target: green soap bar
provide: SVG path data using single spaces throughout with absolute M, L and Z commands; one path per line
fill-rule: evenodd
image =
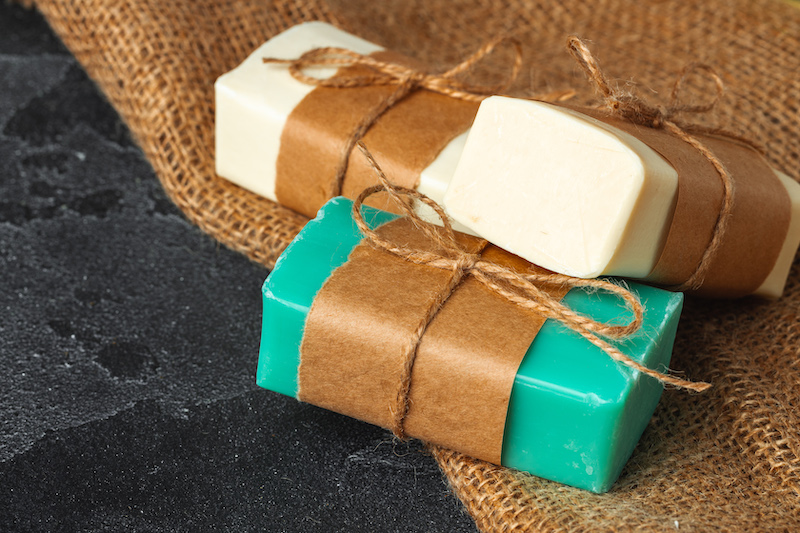
M 659 382 L 612 361 L 604 352 L 556 321 L 548 320 L 533 341 L 518 370 L 512 390 L 503 441 L 502 464 L 549 479 L 595 492 L 606 492 L 615 481 L 638 441 L 659 400 L 663 388 Z M 296 397 L 300 346 L 306 317 L 316 294 L 335 268 L 343 264 L 362 236 L 351 217 L 352 201 L 338 197 L 327 203 L 284 252 L 262 287 L 264 305 L 262 339 L 256 379 L 258 386 Z M 645 307 L 644 324 L 637 334 L 615 344 L 629 356 L 651 368 L 664 369 L 668 365 L 683 300 L 682 294 L 631 283 L 630 287 L 640 298 Z M 563 300 L 570 308 L 604 322 L 625 323 L 631 318 L 620 299 L 605 293 L 572 289 Z M 395 215 L 364 207 L 365 219 L 372 228 L 394 219 Z

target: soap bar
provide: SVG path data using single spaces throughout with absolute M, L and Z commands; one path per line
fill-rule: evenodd
M 659 382 L 612 361 L 604 352 L 558 322 L 547 319 L 524 356 L 513 382 L 502 441 L 502 465 L 594 492 L 606 492 L 617 478 L 657 405 L 663 388 Z M 352 202 L 337 197 L 326 204 L 283 253 L 263 286 L 263 329 L 256 379 L 259 386 L 297 398 L 300 349 L 306 320 L 315 297 L 334 270 L 343 265 L 362 237 L 351 217 Z M 632 283 L 631 288 L 640 298 L 645 308 L 644 325 L 636 334 L 614 344 L 628 355 L 651 368 L 666 368 L 670 360 L 673 341 L 683 300 L 681 294 Z M 572 309 L 602 321 L 624 324 L 630 318 L 617 298 L 604 293 L 572 289 L 562 301 Z M 395 215 L 365 207 L 365 220 L 374 228 L 393 220 Z M 435 442 L 435 436 L 414 435 Z M 348 313 L 348 307 L 343 305 L 341 312 Z
M 257 49 L 239 66 L 218 78 L 215 84 L 216 109 L 216 173 L 236 184 L 273 201 L 280 201 L 276 194 L 276 168 L 283 129 L 290 114 L 314 88 L 293 78 L 285 65 L 264 64 L 261 58 L 295 59 L 310 50 L 323 47 L 340 47 L 365 55 L 382 50 L 382 48 L 322 22 L 307 22 L 293 27 L 274 37 Z M 450 141 L 427 168 L 420 174 L 417 190 L 440 203 L 463 149 L 466 138 L 465 131 Z M 332 68 L 310 68 L 305 73 L 320 78 L 328 78 L 337 72 Z M 418 211 L 422 217 L 434 223 L 438 220 L 426 206 L 419 206 Z M 463 227 L 457 226 L 460 231 L 470 231 Z M 313 212 L 302 213 L 313 217 Z
M 608 275 L 647 279 L 660 257 L 673 217 L 678 189 L 678 172 L 661 155 L 634 136 L 612 125 L 568 108 L 544 103 L 495 96 L 483 101 L 468 138 L 462 157 L 444 198 L 444 205 L 451 216 L 488 240 L 543 267 L 565 274 L 586 278 Z M 775 170 L 791 201 L 789 229 L 771 272 L 753 293 L 770 298 L 780 297 L 800 239 L 800 185 Z

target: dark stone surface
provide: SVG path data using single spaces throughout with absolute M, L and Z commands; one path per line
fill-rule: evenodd
M 165 196 L 152 171 L 116 114 L 37 14 L 0 1 L 0 366 L 0 531 L 474 531 L 474 526 L 446 487 L 434 461 L 416 443 L 398 444 L 383 430 L 256 388 L 253 377 L 260 330 L 260 287 L 267 270 L 222 247 L 187 222 Z

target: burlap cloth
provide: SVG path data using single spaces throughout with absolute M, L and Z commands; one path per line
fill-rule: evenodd
M 644 96 L 666 99 L 676 72 L 693 59 L 712 64 L 730 88 L 715 114 L 723 126 L 741 131 L 768 148 L 770 162 L 796 179 L 800 176 L 800 10 L 776 0 L 707 0 L 703 2 L 615 0 L 596 2 L 545 0 L 399 0 L 388 2 L 341 0 L 169 0 L 37 0 L 36 5 L 121 114 L 151 162 L 169 195 L 191 220 L 221 242 L 268 266 L 307 220 L 225 181 L 214 174 L 214 79 L 237 64 L 266 39 L 296 23 L 314 19 L 326 20 L 370 40 L 439 65 L 452 64 L 498 33 L 511 31 L 525 43 L 527 66 L 515 90 L 523 92 L 578 88 L 577 103 L 590 102 L 594 95 L 564 48 L 569 32 L 588 39 L 609 76 L 650 88 Z M 800 272 L 796 261 L 784 297 L 778 302 L 688 300 L 679 331 L 673 365 L 692 378 L 713 381 L 715 388 L 701 396 L 668 390 L 620 480 L 609 494 L 596 495 L 483 463 L 440 448 L 432 453 L 480 529 L 488 531 L 613 531 L 645 530 L 800 531 L 800 349 Z M 689 98 L 702 98 L 712 87 L 698 77 L 686 87 Z

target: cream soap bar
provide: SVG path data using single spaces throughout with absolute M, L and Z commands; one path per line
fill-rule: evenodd
M 322 22 L 310 22 L 295 26 L 271 39 L 255 51 L 238 67 L 218 78 L 215 84 L 216 108 L 216 172 L 227 180 L 275 202 L 276 164 L 283 129 L 290 112 L 315 88 L 294 79 L 284 65 L 264 64 L 262 58 L 294 59 L 312 49 L 323 47 L 340 47 L 362 54 L 370 54 L 382 48 Z M 418 190 L 440 203 L 458 163 L 467 136 L 465 132 L 453 139 L 421 174 Z M 337 70 L 330 68 L 312 68 L 305 73 L 321 78 L 331 77 Z M 420 214 L 435 221 L 426 211 L 420 210 Z M 462 231 L 469 231 L 462 227 L 456 227 Z
M 558 272 L 585 278 L 609 275 L 643 278 L 652 271 L 661 252 L 672 217 L 677 191 L 678 175 L 671 165 L 652 149 L 628 133 L 578 112 L 544 103 L 495 96 L 483 101 L 471 130 L 460 162 L 444 198 L 445 208 L 453 218 L 486 239 L 534 263 Z M 792 207 L 788 234 L 774 268 L 755 294 L 775 299 L 780 296 L 800 240 L 800 186 L 785 175 L 776 172 L 788 191 Z

